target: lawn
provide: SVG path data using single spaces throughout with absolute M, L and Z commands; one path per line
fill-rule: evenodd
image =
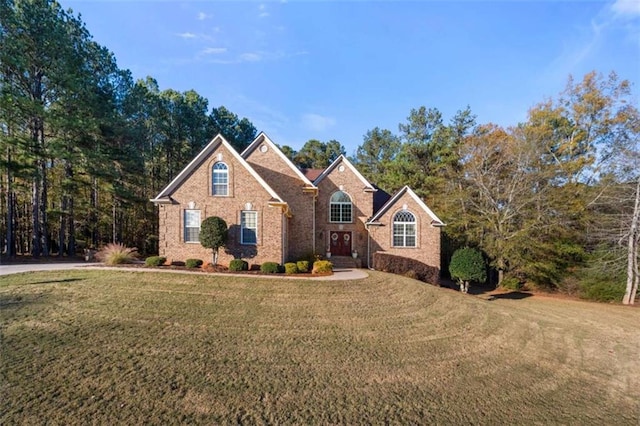
M 0 424 L 102 424 L 125 423 L 173 424 L 177 423 L 238 424 L 480 423 L 485 424 L 638 424 L 640 417 L 640 309 L 537 297 L 489 301 L 420 283 L 411 279 L 375 272 L 367 279 L 354 281 L 309 281 L 131 272 L 82 270 L 0 276 L 1 340 L 0 357 Z

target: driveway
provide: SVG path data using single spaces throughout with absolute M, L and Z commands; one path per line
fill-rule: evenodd
M 0 276 L 26 272 L 49 271 L 75 269 L 79 268 L 94 269 L 119 269 L 112 267 L 106 267 L 100 263 L 92 263 L 80 262 L 78 263 L 42 263 L 22 264 L 0 265 Z M 312 278 L 315 280 L 347 280 L 362 279 L 368 277 L 367 272 L 363 269 L 335 269 L 333 275 L 317 277 Z M 158 270 L 141 268 L 134 270 L 140 272 L 159 272 L 182 273 L 200 274 L 203 272 L 175 270 Z M 273 277 L 264 274 L 263 278 L 281 278 L 310 279 L 307 277 L 299 277 L 293 276 L 284 278 L 281 274 Z M 119 268 L 128 271 L 133 271 L 129 268 Z M 217 275 L 234 275 L 236 274 L 224 274 Z
M 0 275 L 6 275 L 25 272 L 47 271 L 71 269 L 94 266 L 100 266 L 100 263 L 88 263 L 84 262 L 80 263 L 69 263 L 62 262 L 58 263 L 30 263 L 20 264 L 0 265 Z

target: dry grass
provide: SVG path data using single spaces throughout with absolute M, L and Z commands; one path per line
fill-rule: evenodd
M 71 271 L 24 274 L 0 278 L 1 334 L 0 423 L 105 424 L 115 423 L 298 424 L 422 423 L 543 424 L 638 424 L 640 413 L 640 309 L 540 298 L 486 301 L 395 276 L 374 272 L 369 279 L 349 282 L 278 281 L 249 277 L 244 278 L 106 271 Z

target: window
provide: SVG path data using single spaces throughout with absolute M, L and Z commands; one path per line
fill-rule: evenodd
M 350 197 L 345 193 L 341 191 L 338 191 L 331 196 L 330 203 L 330 222 L 345 222 L 349 223 L 352 222 L 352 203 Z
M 393 219 L 393 247 L 416 247 L 416 220 L 414 215 L 407 211 L 401 211 L 396 213 Z
M 252 245 L 257 244 L 257 225 L 258 227 L 257 212 L 255 211 L 241 211 L 241 244 Z
M 184 210 L 184 241 L 188 243 L 195 243 L 199 242 L 200 224 L 200 210 Z
M 217 196 L 228 196 L 228 167 L 225 163 L 221 162 L 217 162 L 213 165 L 212 172 L 212 195 Z

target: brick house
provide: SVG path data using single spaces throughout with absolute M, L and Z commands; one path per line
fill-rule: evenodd
M 391 196 L 373 185 L 342 155 L 324 170 L 302 170 L 296 167 L 265 134 L 261 134 L 240 154 L 219 134 L 151 201 L 159 207 L 159 254 L 173 260 L 184 260 L 188 258 L 211 259 L 211 251 L 202 247 L 198 239 L 201 220 L 211 216 L 218 216 L 225 220 L 229 228 L 229 239 L 226 247 L 220 252 L 219 262 L 224 264 L 235 258 L 242 258 L 253 264 L 274 261 L 282 263 L 308 257 L 315 253 L 336 258 L 355 256 L 360 266 L 371 266 L 372 255 L 378 251 L 413 259 L 435 268 L 440 269 L 440 233 L 443 223 L 408 186 Z

